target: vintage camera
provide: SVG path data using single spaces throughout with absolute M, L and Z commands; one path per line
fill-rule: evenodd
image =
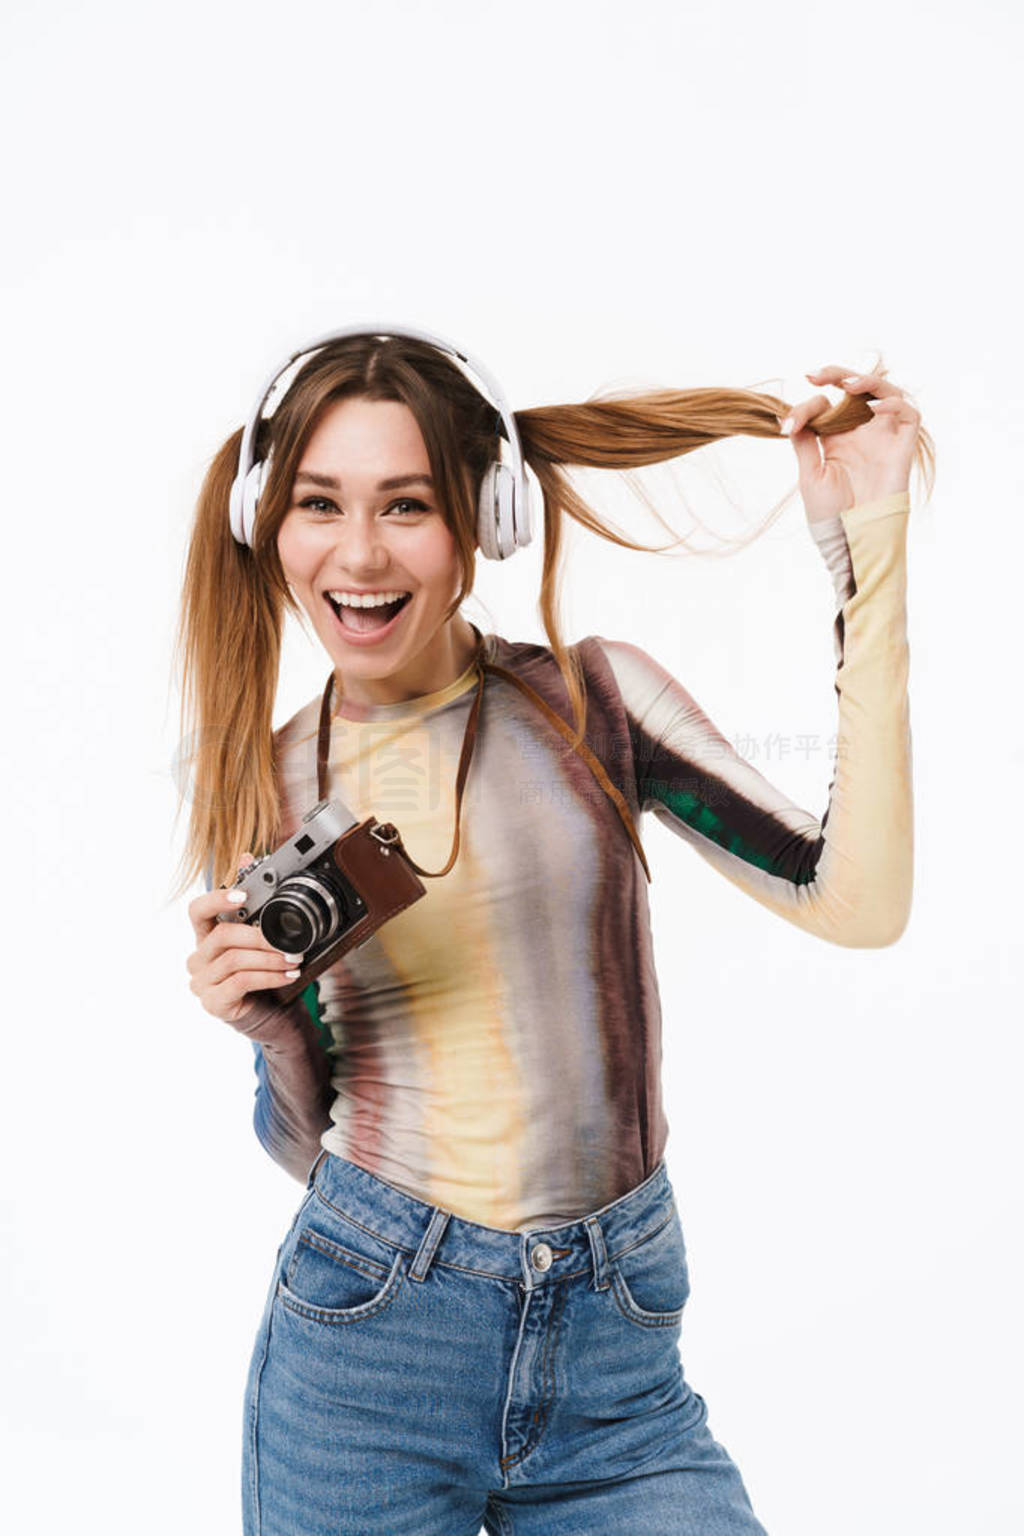
M 284 987 L 266 990 L 281 1003 L 288 1003 L 324 969 L 348 951 L 361 945 L 387 920 L 427 893 L 404 851 L 396 827 L 369 817 L 360 824 L 340 801 L 324 799 L 306 814 L 298 831 L 273 852 L 245 867 L 232 886 L 245 889 L 247 900 L 237 911 L 219 914 L 217 920 L 257 924 L 270 944 L 288 953 L 302 953 L 304 958 L 299 977 Z

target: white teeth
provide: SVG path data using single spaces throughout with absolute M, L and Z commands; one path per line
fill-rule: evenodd
M 372 607 L 381 606 L 398 600 L 411 594 L 403 592 L 388 592 L 377 594 L 354 594 L 337 591 L 329 591 L 327 595 L 334 601 L 342 606 L 363 607 Z

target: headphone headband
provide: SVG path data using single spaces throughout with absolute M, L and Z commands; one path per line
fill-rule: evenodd
M 532 540 L 530 484 L 534 485 L 539 501 L 543 500 L 535 477 L 524 461 L 515 419 L 495 379 L 482 364 L 442 337 L 411 327 L 363 323 L 327 333 L 297 348 L 269 377 L 245 426 L 240 445 L 238 469 L 230 491 L 229 512 L 231 532 L 238 543 L 252 547 L 256 515 L 270 459 L 258 462 L 254 457 L 256 433 L 268 399 L 282 374 L 299 358 L 332 342 L 349 336 L 404 337 L 424 341 L 457 360 L 484 387 L 504 426 L 511 463 L 506 466 L 501 459 L 501 439 L 497 459 L 488 469 L 480 489 L 477 533 L 482 552 L 490 558 L 504 559 Z

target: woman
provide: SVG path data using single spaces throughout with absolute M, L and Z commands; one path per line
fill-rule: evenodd
M 315 345 L 269 415 L 230 437 L 213 461 L 199 498 L 182 607 L 186 694 L 199 733 L 186 876 L 222 882 L 192 901 L 191 987 L 206 1009 L 253 1041 L 258 1083 L 256 1130 L 269 1153 L 307 1186 L 277 1257 L 246 1386 L 242 1488 L 246 1533 L 470 1535 L 474 1533 L 761 1533 L 738 1469 L 709 1429 L 705 1402 L 684 1379 L 677 1342 L 689 1285 L 684 1238 L 664 1159 L 660 1017 L 639 820 L 649 810 L 759 903 L 809 932 L 850 947 L 893 944 L 908 921 L 912 876 L 911 746 L 907 698 L 905 547 L 910 465 L 932 457 L 915 408 L 880 373 L 854 379 L 832 366 L 807 377 L 846 389 L 839 408 L 818 393 L 792 409 L 788 420 L 809 526 L 835 581 L 839 747 L 825 816 L 802 812 L 732 750 L 682 685 L 633 644 L 594 636 L 566 648 L 555 615 L 563 514 L 632 549 L 578 497 L 561 465 L 627 468 L 672 458 L 728 434 L 779 436 L 785 401 L 737 390 L 673 391 L 510 413 L 492 383 L 489 400 L 442 341 L 417 333 L 340 333 Z M 273 993 L 303 979 L 303 957 L 272 948 L 256 924 L 229 921 L 236 870 L 289 838 L 325 792 L 354 813 L 393 821 L 416 868 L 435 877 L 426 892 L 284 1004 Z M 458 612 L 472 585 L 476 546 L 501 559 L 530 538 L 528 493 L 545 526 L 541 611 L 550 647 L 482 634 Z M 305 615 L 331 662 L 327 687 L 275 733 L 271 728 L 283 614 Z M 522 445 L 516 526 L 489 526 L 501 439 L 514 460 Z

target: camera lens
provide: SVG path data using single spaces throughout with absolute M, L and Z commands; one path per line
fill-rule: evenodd
M 335 931 L 345 916 L 345 904 L 340 895 L 309 875 L 299 875 L 286 880 L 260 911 L 259 920 L 261 931 L 270 944 L 289 953 L 307 954 L 315 946 L 320 947 Z

